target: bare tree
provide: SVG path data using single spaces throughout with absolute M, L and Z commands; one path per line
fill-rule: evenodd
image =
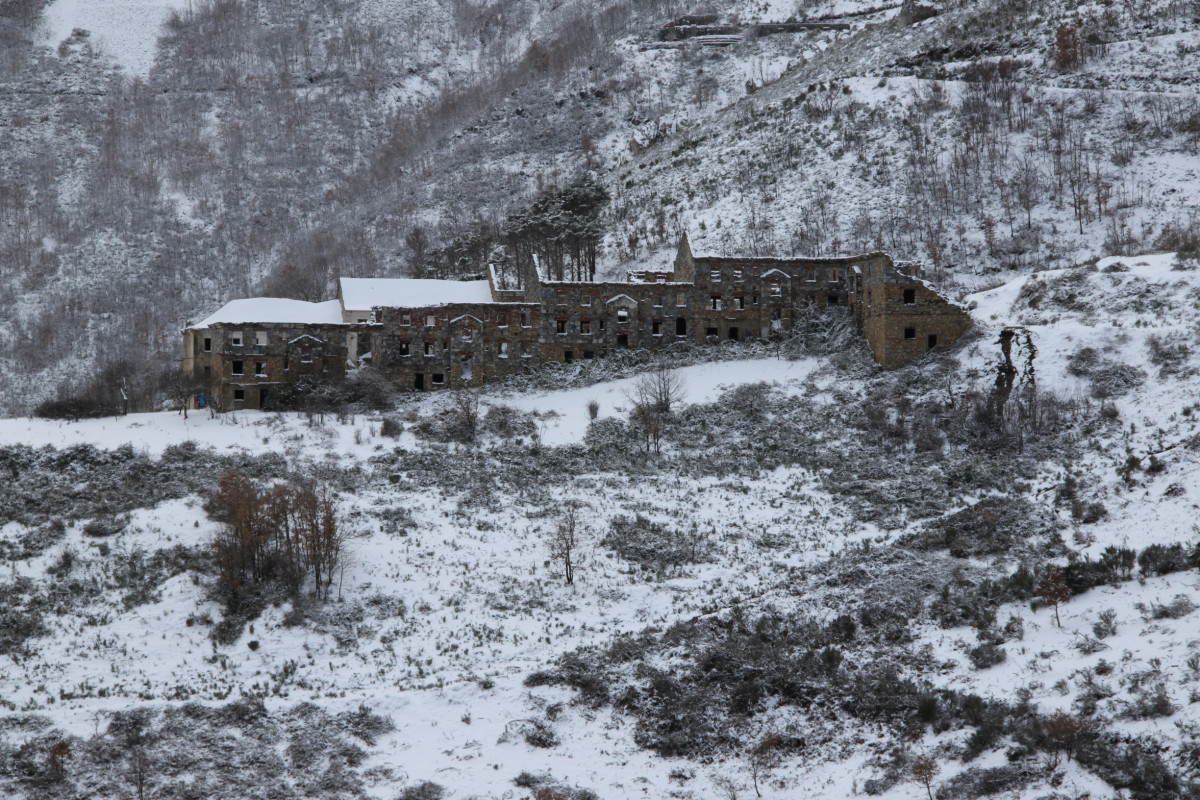
M 719 790 L 720 796 L 726 800 L 737 800 L 738 796 L 738 788 L 736 783 L 730 778 L 726 776 L 718 775 L 712 778 L 713 785 Z
M 1041 600 L 1054 608 L 1057 625 L 1061 628 L 1061 620 L 1059 616 L 1059 605 L 1069 600 L 1071 594 L 1062 571 L 1054 567 L 1049 567 L 1043 573 L 1036 587 L 1036 592 Z
M 578 519 L 577 506 L 569 504 L 562 513 L 554 528 L 550 531 L 549 542 L 550 555 L 553 560 L 561 562 L 566 584 L 573 585 L 575 571 L 580 563 L 579 550 L 581 543 L 581 533 Z
M 152 766 L 151 761 L 143 747 L 139 745 L 134 747 L 130 753 L 129 764 L 127 772 L 127 776 L 135 791 L 137 800 L 145 800 L 152 772 Z
M 636 406 L 646 406 L 660 414 L 669 414 L 674 406 L 686 399 L 686 383 L 677 370 L 661 362 L 654 369 L 638 378 L 631 390 L 626 393 L 626 397 Z
M 456 393 L 453 401 L 452 410 L 454 428 L 458 439 L 463 442 L 472 443 L 477 440 L 480 418 L 480 405 L 478 397 L 474 392 L 467 390 L 461 390 Z
M 652 447 L 655 454 L 659 454 L 661 450 L 661 440 L 663 429 L 663 423 L 662 414 L 651 404 L 636 401 L 630 415 L 631 421 L 642 435 L 645 448 L 648 453 Z
M 1079 739 L 1087 730 L 1087 724 L 1083 718 L 1062 711 L 1058 711 L 1045 719 L 1044 728 L 1047 739 L 1053 747 L 1053 767 L 1057 767 L 1060 752 L 1065 754 L 1069 762 L 1079 743 Z
M 933 800 L 932 787 L 933 781 L 941 770 L 935 758 L 929 755 L 923 755 L 914 760 L 911 769 L 912 780 L 923 785 L 926 789 L 930 800 Z

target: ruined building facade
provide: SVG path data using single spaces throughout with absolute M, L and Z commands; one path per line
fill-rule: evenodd
M 625 282 L 573 282 L 548 280 L 534 269 L 513 272 L 492 266 L 487 280 L 465 281 L 342 279 L 337 300 L 315 303 L 268 298 L 237 300 L 183 332 L 183 369 L 203 387 L 191 402 L 224 410 L 263 407 L 275 386 L 309 377 L 340 380 L 348 370 L 368 365 L 400 388 L 416 390 L 478 386 L 490 380 L 550 362 L 566 363 L 597 357 L 616 348 L 658 349 L 678 341 L 704 342 L 765 338 L 789 331 L 798 316 L 815 309 L 843 308 L 853 317 L 882 367 L 899 367 L 933 348 L 949 346 L 971 326 L 968 314 L 936 293 L 913 267 L 902 271 L 884 254 L 822 259 L 739 258 L 694 255 L 685 235 L 671 271 L 632 272 Z

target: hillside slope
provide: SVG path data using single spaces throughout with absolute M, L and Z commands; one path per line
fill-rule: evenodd
M 726 343 L 685 353 L 688 402 L 672 412 L 657 456 L 628 427 L 624 386 L 651 363 L 646 356 L 559 367 L 483 391 L 479 441 L 457 442 L 455 393 L 404 398 L 396 410 L 314 418 L 246 412 L 216 418 L 155 414 L 71 424 L 16 419 L 0 422 L 0 547 L 8 566 L 0 610 L 9 667 L 0 678 L 0 787 L 12 797 L 124 797 L 140 785 L 163 797 L 437 797 L 435 783 L 458 797 L 529 796 L 540 787 L 566 797 L 708 797 L 759 790 L 764 797 L 913 796 L 914 765 L 927 756 L 937 797 L 1097 797 L 1122 788 L 1133 798 L 1194 797 L 1196 780 L 1198 563 L 1194 496 L 1200 492 L 1199 371 L 1187 339 L 1200 317 L 1200 264 L 1168 254 L 1103 260 L 1093 267 L 1041 272 L 968 297 L 978 329 L 953 352 L 886 374 L 855 340 L 830 356 L 797 339 L 775 344 Z M 204 508 L 217 476 L 232 469 L 261 482 L 306 476 L 333 487 L 353 538 L 328 602 L 269 593 L 233 614 L 220 601 L 208 545 L 222 527 Z M 549 540 L 575 502 L 581 539 L 575 584 L 567 585 Z M 1060 567 L 1069 592 L 1056 610 L 1039 602 L 1037 587 Z M 1004 329 L 1015 334 L 1007 361 L 996 343 Z
M 925 258 L 944 284 L 970 290 L 1034 269 L 1066 266 L 1104 255 L 1193 246 L 1196 239 L 1197 36 L 1194 8 L 1165 0 L 1101 8 L 1044 2 L 947 2 L 917 25 L 897 7 L 861 3 L 725 4 L 724 20 L 846 19 L 849 29 L 743 37 L 727 48 L 658 40 L 658 30 L 678 9 L 656 0 L 579 0 L 562 4 L 355 0 L 326 3 L 214 0 L 169 13 L 147 72 L 144 51 L 103 44 L 108 28 L 52 42 L 72 25 L 70 1 L 21 0 L 0 8 L 4 53 L 0 74 L 0 408 L 23 413 L 62 388 L 78 391 L 105 365 L 124 375 L 141 401 L 155 403 L 161 372 L 177 358 L 177 330 L 231 298 L 258 291 L 324 299 L 339 275 L 398 275 L 431 268 L 457 274 L 479 272 L 506 217 L 539 190 L 593 169 L 610 189 L 604 270 L 663 264 L 684 229 L 703 248 L 725 252 L 812 254 L 883 248 L 900 258 Z

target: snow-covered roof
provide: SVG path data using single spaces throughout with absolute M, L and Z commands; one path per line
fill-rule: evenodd
M 198 329 L 206 328 L 214 324 L 225 323 L 229 324 L 276 323 L 305 324 L 338 324 L 342 322 L 341 303 L 335 300 L 316 303 L 282 298 L 248 298 L 231 301 L 209 317 L 190 327 Z
M 492 303 L 491 291 L 487 280 L 465 281 L 422 279 L 364 279 L 342 278 L 340 282 L 342 302 L 346 311 L 366 311 L 375 307 L 418 308 L 458 303 Z

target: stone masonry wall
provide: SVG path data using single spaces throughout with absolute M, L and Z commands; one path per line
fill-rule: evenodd
M 934 348 L 949 346 L 971 326 L 966 311 L 946 301 L 916 274 L 905 274 L 883 253 L 843 258 L 796 259 L 695 257 L 685 236 L 671 272 L 649 271 L 633 274 L 629 282 L 596 283 L 545 281 L 535 274 L 523 276 L 518 287 L 492 287 L 493 302 L 413 308 L 375 307 L 371 322 L 334 325 L 265 324 L 227 325 L 185 331 L 184 369 L 208 383 L 210 399 L 220 409 L 259 408 L 274 386 L 308 375 L 335 380 L 344 378 L 347 362 L 369 364 L 400 389 L 429 390 L 446 387 L 471 387 L 542 364 L 593 358 L 615 348 L 661 349 L 676 341 L 705 342 L 766 337 L 792 329 L 798 313 L 844 305 L 867 340 L 878 362 L 886 368 L 898 367 Z
M 917 276 L 906 275 L 888 263 L 872 264 L 861 272 L 857 297 L 851 299 L 862 331 L 876 359 L 884 368 L 891 369 L 907 363 L 936 348 L 950 346 L 971 327 L 970 316 L 964 309 L 947 301 Z
M 257 323 L 252 325 L 217 324 L 206 329 L 187 331 L 193 364 L 189 373 L 206 386 L 207 401 L 223 411 L 245 408 L 261 408 L 272 387 L 308 376 L 333 380 L 344 379 L 347 354 L 345 339 L 348 329 L 368 326 Z

